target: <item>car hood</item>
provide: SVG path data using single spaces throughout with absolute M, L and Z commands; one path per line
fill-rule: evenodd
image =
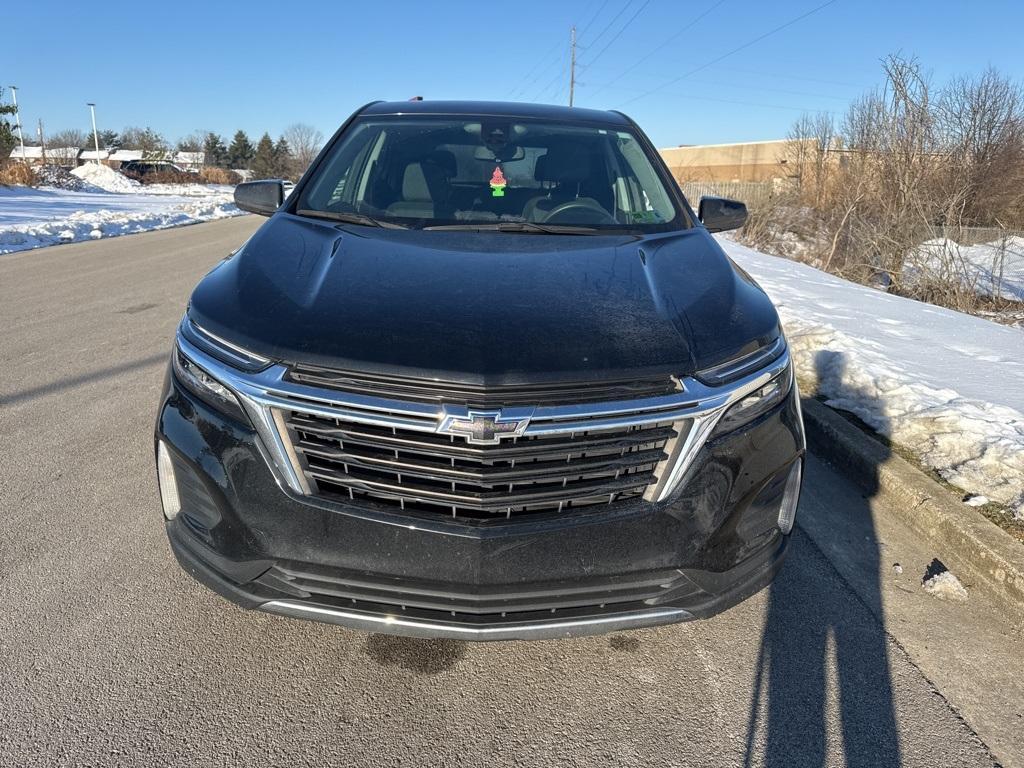
M 215 334 L 273 359 L 338 368 L 496 384 L 539 380 L 584 380 L 663 371 L 685 375 L 751 350 L 779 335 L 777 313 L 760 287 L 727 258 L 718 244 L 701 228 L 640 238 L 626 235 L 564 236 L 486 232 L 396 230 L 334 224 L 280 213 L 272 217 L 241 249 L 214 268 L 195 289 L 188 309 L 193 320 Z

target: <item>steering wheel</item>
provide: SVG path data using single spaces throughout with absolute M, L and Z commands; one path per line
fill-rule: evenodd
M 577 198 L 560 204 L 553 208 L 544 218 L 542 223 L 584 224 L 591 223 L 597 224 L 616 223 L 614 218 L 598 203 L 591 198 Z M 578 216 L 570 216 L 571 221 L 565 221 L 563 214 L 570 211 L 576 211 Z M 556 221 L 560 216 L 564 220 L 561 222 Z

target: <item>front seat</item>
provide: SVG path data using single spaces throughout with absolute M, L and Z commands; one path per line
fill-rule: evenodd
M 386 214 L 390 216 L 409 218 L 434 218 L 434 205 L 426 175 L 431 172 L 429 165 L 418 162 L 411 162 L 406 167 L 403 173 L 401 192 L 402 199 L 389 205 L 386 210 Z
M 391 216 L 410 218 L 447 218 L 451 217 L 450 190 L 450 180 L 455 172 L 455 157 L 451 152 L 435 151 L 422 160 L 410 162 L 406 167 L 403 174 L 401 193 L 402 199 L 388 206 L 386 213 Z
M 576 143 L 557 147 L 553 147 L 544 155 L 537 159 L 534 171 L 534 178 L 538 181 L 552 185 L 546 194 L 536 196 L 528 201 L 524 207 L 523 214 L 524 220 L 532 222 L 542 222 L 555 207 L 571 200 L 582 199 L 593 200 L 581 196 L 582 184 L 590 177 L 594 156 L 585 148 Z

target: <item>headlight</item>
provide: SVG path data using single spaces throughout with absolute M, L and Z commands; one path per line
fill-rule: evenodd
M 248 417 L 233 392 L 197 364 L 183 352 L 176 344 L 173 355 L 173 370 L 178 381 L 191 393 L 213 408 L 228 416 L 244 423 L 249 423 Z
M 758 389 L 742 398 L 728 409 L 718 423 L 715 430 L 715 435 L 726 433 L 744 426 L 770 410 L 782 402 L 789 393 L 792 385 L 792 365 Z

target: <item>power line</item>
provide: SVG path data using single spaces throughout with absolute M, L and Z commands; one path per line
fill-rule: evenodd
M 558 60 L 558 53 L 562 48 L 563 43 L 559 42 L 542 57 L 538 59 L 534 66 L 530 70 L 521 82 L 520 87 L 515 88 L 511 93 L 513 97 L 519 94 L 524 94 L 553 65 L 557 64 Z M 551 59 L 545 67 L 539 69 L 541 63 L 549 61 L 547 60 Z M 551 54 L 556 54 L 552 60 Z
M 566 61 L 559 72 L 545 85 L 537 93 L 533 100 L 536 101 L 544 94 L 548 92 L 558 82 L 563 79 L 567 70 L 568 62 Z
M 827 0 L 827 1 L 804 13 L 707 62 L 670 81 L 663 86 L 649 90 L 625 103 L 623 106 L 633 103 L 704 70 L 725 59 L 787 28 L 837 2 L 837 0 Z
M 649 4 L 650 0 L 645 1 L 602 49 L 587 63 L 582 65 L 581 70 L 586 69 L 593 65 L 600 57 L 623 33 L 630 25 Z
M 626 2 L 616 15 L 612 19 L 590 43 L 591 47 L 598 42 L 607 32 L 629 7 L 633 2 L 633 0 L 626 0 Z
M 864 88 L 861 84 L 844 81 L 840 81 L 790 74 L 786 74 L 774 73 L 761 70 L 754 70 L 730 67 L 720 69 L 727 71 L 743 74 L 751 74 L 774 79 L 785 79 L 810 82 L 829 85 L 833 85 L 860 89 Z
M 705 85 L 728 89 L 776 93 L 781 94 L 847 102 L 851 99 L 846 96 L 840 96 L 833 93 L 822 93 L 765 86 L 748 82 L 730 82 L 722 80 L 711 80 L 702 78 L 693 85 Z M 621 86 L 615 88 L 615 80 L 600 85 L 598 90 L 609 88 L 616 90 L 633 90 L 637 92 L 642 92 L 644 88 L 625 88 Z M 663 78 L 663 74 L 648 71 L 643 74 L 646 80 L 653 82 Z M 669 80 L 665 80 L 665 85 L 669 84 Z
M 563 48 L 563 44 L 559 43 L 549 51 L 549 56 L 544 56 L 541 60 L 547 60 L 552 52 L 556 55 L 548 62 L 548 65 L 541 70 L 533 77 L 523 83 L 522 87 L 517 89 L 514 93 L 524 94 L 529 90 L 558 63 L 558 54 Z
M 580 37 L 584 36 L 590 27 L 608 4 L 609 0 L 604 0 L 590 19 L 583 27 L 579 35 Z
M 835 111 L 814 109 L 788 105 L 765 103 L 698 95 L 691 92 L 679 92 L 671 91 L 664 94 L 675 99 L 686 99 L 744 106 L 784 110 L 798 112 L 816 112 L 823 111 L 829 114 L 835 114 Z M 619 86 L 612 90 L 637 91 L 642 89 L 631 88 Z M 605 83 L 601 87 L 610 87 L 612 83 Z
M 653 56 L 662 50 L 716 9 L 723 4 L 726 0 L 719 0 L 666 40 L 637 61 L 607 84 L 601 87 L 591 95 L 592 97 L 602 90 L 612 85 L 634 70 Z

